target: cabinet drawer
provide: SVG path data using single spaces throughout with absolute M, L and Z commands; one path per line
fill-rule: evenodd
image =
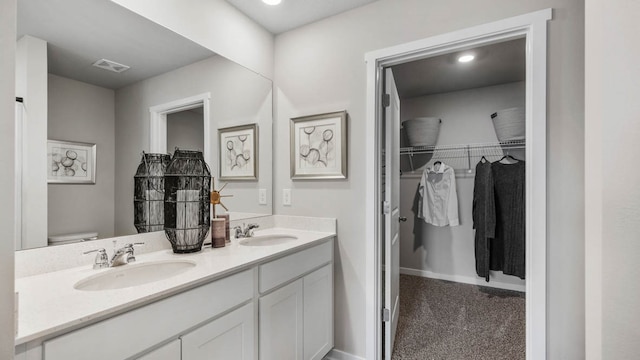
M 253 274 L 251 269 L 165 299 L 111 318 L 50 340 L 43 343 L 44 360 L 88 359 L 101 360 L 125 359 L 153 347 L 169 338 L 252 298 L 253 294 Z
M 259 271 L 259 291 L 263 293 L 277 286 L 302 275 L 332 260 L 333 256 L 333 240 L 319 245 L 287 256 L 260 266 Z

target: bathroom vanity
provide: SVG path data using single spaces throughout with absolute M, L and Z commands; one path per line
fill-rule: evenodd
M 16 358 L 25 360 L 92 359 L 269 359 L 321 359 L 333 348 L 333 254 L 336 220 L 324 218 L 326 226 L 319 231 L 280 227 L 297 221 L 271 219 L 273 227 L 257 231 L 252 241 L 232 240 L 231 245 L 218 249 L 204 248 L 201 252 L 192 254 L 174 254 L 168 249 L 138 255 L 135 263 L 116 268 L 93 270 L 91 264 L 16 279 L 16 289 L 19 293 L 18 330 L 16 341 Z M 171 276 L 162 275 L 165 264 L 180 274 Z

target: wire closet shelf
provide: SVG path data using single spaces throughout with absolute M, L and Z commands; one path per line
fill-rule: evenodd
M 475 171 L 475 166 L 483 156 L 489 161 L 497 161 L 506 155 L 510 155 L 511 150 L 524 150 L 527 142 L 523 139 L 486 143 L 444 145 L 404 147 L 400 148 L 400 155 L 408 155 L 409 163 L 411 168 L 409 174 L 415 174 L 414 155 L 433 155 L 425 164 L 432 164 L 437 161 L 441 161 L 452 167 L 456 170 L 456 174 L 473 174 Z

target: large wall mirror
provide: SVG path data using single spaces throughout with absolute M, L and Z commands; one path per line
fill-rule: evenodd
M 201 103 L 170 108 L 162 114 L 164 120 L 162 144 L 169 154 L 176 148 L 201 150 L 205 153 L 214 179 L 213 189 L 224 187 L 224 203 L 233 218 L 248 218 L 272 214 L 272 81 L 200 46 L 181 36 L 108 0 L 20 0 L 18 4 L 18 26 L 16 72 L 16 96 L 24 99 L 16 105 L 17 136 L 19 205 L 17 221 L 18 238 L 15 248 L 22 249 L 47 246 L 51 237 L 70 234 L 95 233 L 101 238 L 135 234 L 133 201 L 134 177 L 143 152 L 157 151 L 157 131 L 153 133 L 153 109 L 192 98 L 204 99 Z M 257 161 L 255 177 L 220 181 L 220 162 L 226 159 L 221 155 L 218 130 L 256 124 L 257 145 L 254 150 Z M 52 183 L 51 178 L 63 170 L 58 159 L 53 160 L 50 139 L 68 143 L 95 144 L 95 180 L 88 183 L 73 183 L 73 178 Z M 79 155 L 72 153 L 71 158 L 78 157 L 69 169 L 84 174 L 86 165 Z

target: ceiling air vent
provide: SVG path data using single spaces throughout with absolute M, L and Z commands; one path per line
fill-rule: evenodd
M 123 72 L 129 69 L 131 67 L 109 60 L 105 59 L 101 59 L 92 64 L 94 65 L 93 66 L 114 72 L 119 73 Z

